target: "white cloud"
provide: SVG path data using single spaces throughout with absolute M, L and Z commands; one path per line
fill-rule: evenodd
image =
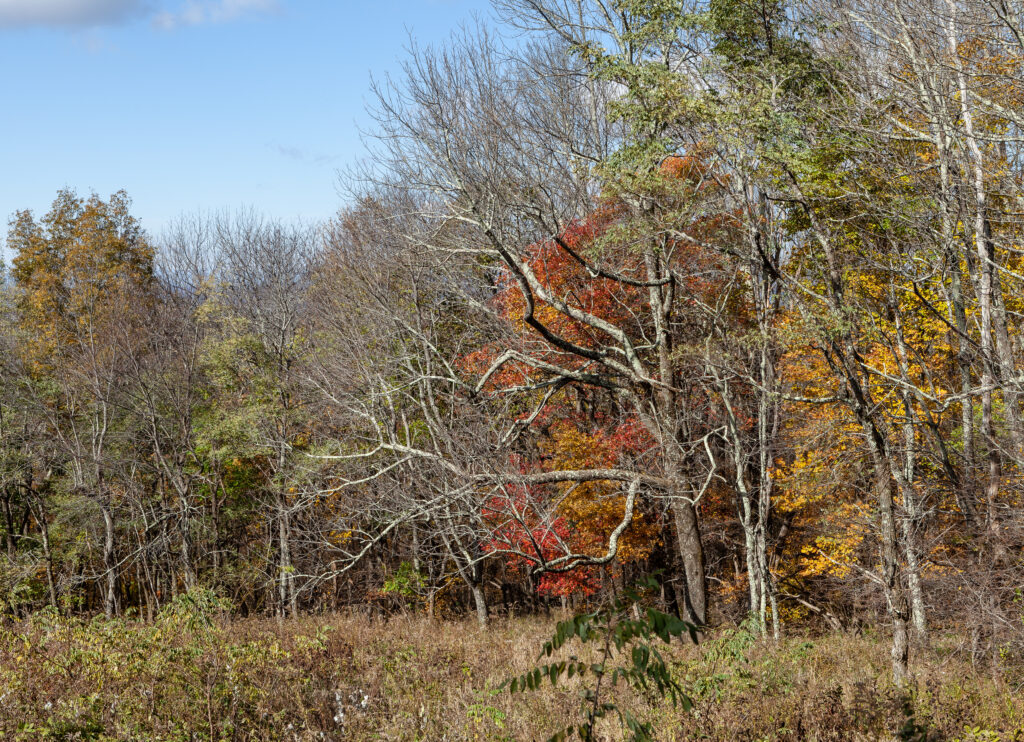
M 185 26 L 194 26 L 209 23 L 220 23 L 235 20 L 247 14 L 272 11 L 278 8 L 278 0 L 189 0 L 176 11 L 165 11 L 157 14 L 152 21 L 157 27 L 169 30 Z
M 0 0 L 0 27 L 53 26 L 77 27 L 119 23 L 144 14 L 149 6 L 148 0 Z

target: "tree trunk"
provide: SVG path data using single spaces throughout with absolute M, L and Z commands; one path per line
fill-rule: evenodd
M 47 582 L 49 605 L 55 608 L 57 607 L 57 601 L 53 565 L 53 560 L 50 543 L 45 511 L 41 506 L 38 513 L 38 520 L 44 557 Z
M 197 577 L 193 560 L 191 525 L 189 510 L 189 504 L 186 498 L 181 496 L 181 556 L 183 568 L 183 577 L 186 591 L 192 590 L 197 583 Z
M 480 629 L 486 629 L 488 625 L 488 608 L 483 588 L 479 582 L 471 586 L 471 590 L 475 606 L 475 611 L 478 625 Z
M 963 460 L 962 475 L 957 476 L 953 468 L 949 467 L 949 476 L 953 478 L 958 506 L 970 530 L 976 521 L 973 485 L 974 479 L 974 408 L 971 364 L 973 355 L 969 333 L 963 287 L 962 257 L 966 259 L 968 275 L 971 271 L 971 252 L 962 255 L 955 243 L 956 225 L 959 219 L 952 178 L 951 133 L 944 117 L 938 113 L 938 107 L 930 96 L 924 95 L 922 99 L 933 119 L 932 131 L 938 150 L 938 167 L 940 180 L 941 234 L 947 270 L 950 274 L 949 286 L 943 285 L 949 306 L 951 324 L 955 327 L 958 341 L 956 362 L 959 374 L 961 400 L 960 404 Z M 936 430 L 936 436 L 944 448 L 941 436 Z
M 113 618 L 115 611 L 117 572 L 117 566 L 114 553 L 115 541 L 114 519 L 108 502 L 104 498 L 100 503 L 104 524 L 105 533 L 103 555 L 103 561 L 105 570 L 104 613 L 107 619 Z
M 660 285 L 655 283 L 669 277 L 660 258 L 656 245 L 644 255 L 647 277 L 651 283 L 648 292 L 658 345 L 658 372 L 661 379 L 671 386 L 659 388 L 652 400 L 656 407 L 654 419 L 660 422 L 649 426 L 662 447 L 667 477 L 681 488 L 685 480 L 683 468 L 677 448 L 679 428 L 676 393 L 674 387 L 676 375 L 672 359 L 673 341 L 670 324 L 673 307 L 674 285 L 670 282 Z M 683 601 L 687 620 L 699 626 L 706 624 L 707 603 L 704 555 L 698 519 L 694 503 L 675 492 L 672 504 L 679 550 L 682 561 L 684 582 Z
M 16 557 L 16 528 L 14 522 L 12 499 L 11 493 L 7 492 L 1 500 L 6 531 L 6 546 L 9 560 L 14 561 Z
M 686 620 L 703 627 L 707 619 L 706 581 L 703 546 L 696 512 L 694 504 L 688 499 L 677 497 L 672 504 L 679 550 L 683 566 L 683 601 Z
M 883 451 L 879 450 L 877 445 L 872 445 L 876 473 L 876 491 L 879 508 L 882 568 L 882 586 L 893 631 L 893 642 L 891 651 L 893 682 L 901 686 L 906 681 L 908 669 L 907 607 L 901 581 L 897 536 L 895 524 L 892 479 Z
M 917 643 L 923 645 L 927 640 L 927 631 L 925 607 L 921 582 L 917 545 L 917 531 L 922 518 L 918 495 L 914 485 L 917 473 L 916 437 L 915 433 L 917 417 L 911 396 L 905 389 L 901 394 L 904 411 L 903 428 L 904 459 L 900 490 L 905 516 L 902 520 L 903 546 L 906 559 L 907 576 L 911 610 L 911 621 Z M 898 301 L 894 294 L 890 299 L 891 310 L 895 318 L 898 358 L 901 377 L 909 386 L 909 355 Z
M 961 278 L 960 266 L 958 261 L 953 267 L 954 273 L 951 287 L 953 316 L 959 337 L 957 358 L 960 380 L 960 391 L 962 398 L 960 403 L 963 450 L 963 473 L 957 486 L 957 502 L 968 527 L 972 529 L 977 519 L 973 492 L 974 472 L 974 405 L 972 393 L 971 366 L 971 352 Z
M 1007 325 L 1006 310 L 998 267 L 992 265 L 992 321 L 995 338 L 995 349 L 998 362 L 1000 381 L 1007 424 L 1009 428 L 1009 437 L 1012 442 L 1012 456 L 1019 464 L 1024 463 L 1024 434 L 1022 430 L 1020 408 L 1020 396 L 1017 390 L 1018 384 L 1015 378 L 1017 374 Z M 985 220 L 985 232 L 989 253 L 994 261 L 994 245 L 989 222 Z
M 963 132 L 968 156 L 974 201 L 973 227 L 975 247 L 978 260 L 978 301 L 981 324 L 980 336 L 983 367 L 982 382 L 982 419 L 983 433 L 988 443 L 988 481 L 986 487 L 987 526 L 991 530 L 997 530 L 995 507 L 1001 473 L 1001 465 L 999 447 L 993 424 L 993 390 L 997 380 L 996 367 L 997 362 L 993 341 L 993 293 L 996 287 L 994 272 L 994 251 L 987 220 L 987 197 L 983 156 L 975 133 L 970 94 L 956 34 L 956 7 L 952 0 L 947 0 L 952 15 L 947 20 L 947 34 L 950 56 L 956 72 Z M 1016 439 L 1020 429 L 1017 411 L 1013 406 L 1007 404 L 1007 414 L 1011 424 L 1011 432 Z
M 292 567 L 291 563 L 289 531 L 287 514 L 282 506 L 278 519 L 279 563 L 278 586 L 278 618 L 283 619 L 287 614 L 287 610 L 291 607 L 294 616 L 293 597 L 289 593 L 290 582 L 289 578 Z

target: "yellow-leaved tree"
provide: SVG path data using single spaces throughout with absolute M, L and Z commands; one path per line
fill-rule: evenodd
M 49 433 L 62 451 L 65 490 L 73 497 L 81 497 L 102 516 L 103 570 L 100 576 L 106 616 L 112 616 L 118 606 L 115 505 L 124 488 L 118 484 L 114 463 L 119 460 L 117 449 L 125 435 L 121 422 L 128 413 L 125 364 L 142 339 L 144 314 L 154 298 L 153 250 L 140 226 L 130 213 L 130 199 L 122 190 L 105 201 L 95 194 L 84 200 L 71 190 L 61 190 L 48 213 L 37 221 L 29 210 L 16 213 L 10 223 L 7 245 L 16 252 L 11 271 L 17 293 L 18 351 L 29 372 L 30 393 L 45 416 Z

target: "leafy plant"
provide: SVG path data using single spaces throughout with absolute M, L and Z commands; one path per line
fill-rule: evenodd
M 204 587 L 196 587 L 189 591 L 178 595 L 165 607 L 161 611 L 159 617 L 162 621 L 172 626 L 183 626 L 191 632 L 212 628 L 216 616 L 231 611 L 231 602 L 219 596 L 211 589 Z
M 415 598 L 426 585 L 426 577 L 415 569 L 414 565 L 407 561 L 403 561 L 396 572 L 386 578 L 381 589 L 382 593 L 393 593 L 406 598 Z
M 715 701 L 719 701 L 726 686 L 730 681 L 747 684 L 753 682 L 747 654 L 756 641 L 754 618 L 747 618 L 739 627 L 722 631 L 720 635 L 704 643 L 704 655 L 700 675 L 693 681 L 692 692 L 699 698 L 709 698 Z
M 653 742 L 653 725 L 638 719 L 629 711 L 606 699 L 607 689 L 622 682 L 645 695 L 670 699 L 674 707 L 680 706 L 687 711 L 692 708 L 692 700 L 674 678 L 668 665 L 657 647 L 656 639 L 668 645 L 672 638 L 688 634 L 696 644 L 699 627 L 650 607 L 638 611 L 642 589 L 659 587 L 654 577 L 648 577 L 599 610 L 579 614 L 558 623 L 554 635 L 544 643 L 538 659 L 549 658 L 574 639 L 582 644 L 599 643 L 599 661 L 588 663 L 574 654 L 563 660 L 537 666 L 506 683 L 511 693 L 539 690 L 547 681 L 554 687 L 562 677 L 570 679 L 576 676 L 589 679 L 581 694 L 581 722 L 561 729 L 549 738 L 549 742 L 560 742 L 576 735 L 585 742 L 596 740 L 595 729 L 597 722 L 610 714 L 615 714 L 633 742 Z

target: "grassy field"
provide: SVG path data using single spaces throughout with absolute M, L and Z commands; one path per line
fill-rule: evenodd
M 383 622 L 344 616 L 320 616 L 288 621 L 210 619 L 194 606 L 180 605 L 153 623 L 88 621 L 45 614 L 0 629 L 0 740 L 524 740 L 545 739 L 555 730 L 579 718 L 579 678 L 531 693 L 512 695 L 500 688 L 507 678 L 536 665 L 538 649 L 553 628 L 554 618 L 498 620 L 485 632 L 468 623 L 435 623 L 415 616 Z M 778 646 L 757 642 L 742 629 L 720 629 L 698 647 L 675 643 L 667 650 L 673 672 L 696 703 L 690 712 L 621 687 L 614 692 L 615 702 L 642 718 L 654 721 L 658 740 L 993 740 L 1024 740 L 1024 692 L 1012 669 L 971 665 L 948 635 L 917 655 L 913 685 L 902 691 L 889 684 L 885 637 L 860 636 L 788 637 Z M 603 740 L 623 739 L 617 720 L 606 720 L 600 730 Z

